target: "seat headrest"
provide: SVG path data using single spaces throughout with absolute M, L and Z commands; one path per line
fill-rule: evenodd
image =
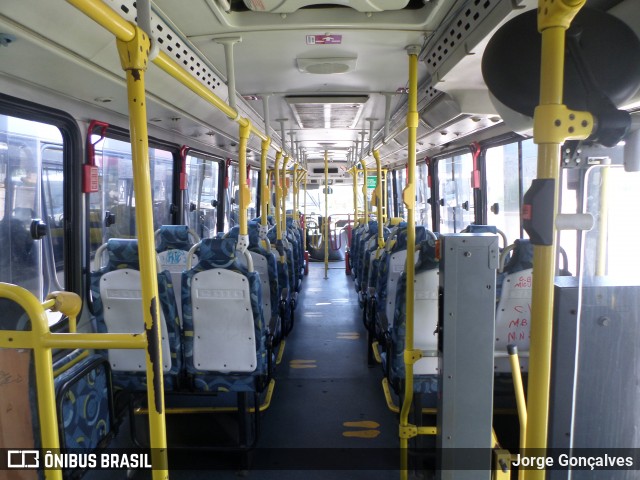
M 486 233 L 497 234 L 497 227 L 493 225 L 488 225 L 470 224 L 460 233 Z
M 268 215 L 267 218 L 267 224 L 271 226 L 274 226 L 275 224 L 275 220 L 274 216 L 270 215 Z M 261 223 L 261 217 L 256 217 L 249 222 L 251 223 Z
M 137 239 L 127 239 L 113 238 L 108 240 L 106 248 L 108 255 L 108 262 L 106 268 L 108 271 L 127 268 L 139 270 L 139 264 L 138 243 Z
M 225 238 L 215 238 L 205 239 L 200 242 L 197 252 L 199 261 L 196 267 L 201 270 L 206 269 L 236 267 L 236 247 L 237 241 L 235 238 L 227 237 Z
M 286 226 L 289 228 L 294 226 L 293 219 L 294 218 L 288 217 L 286 219 Z
M 419 255 L 415 267 L 415 271 L 418 272 L 430 270 L 438 268 L 439 264 L 436 254 L 436 244 L 435 239 L 430 236 L 418 244 Z
M 248 223 L 249 246 L 250 248 L 259 247 L 260 245 L 260 239 L 259 234 L 260 228 L 260 224 L 256 223 Z M 232 238 L 237 240 L 239 236 L 239 226 L 234 226 L 225 236 L 225 238 Z
M 529 239 L 519 239 L 514 242 L 515 247 L 512 251 L 511 257 L 504 269 L 504 273 L 513 273 L 533 267 L 533 245 Z
M 393 251 L 398 251 L 407 249 L 407 229 L 406 224 L 404 227 L 400 227 L 397 234 L 396 241 L 394 246 Z M 416 246 L 423 242 L 427 237 L 427 235 L 425 227 L 421 225 L 416 225 L 415 230 L 415 242 Z
M 156 251 L 161 252 L 173 249 L 188 251 L 193 245 L 189 238 L 189 227 L 185 225 L 162 225 L 158 231 L 157 238 Z

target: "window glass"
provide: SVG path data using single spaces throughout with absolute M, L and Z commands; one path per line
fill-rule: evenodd
M 428 185 L 428 168 L 425 163 L 421 163 L 417 169 L 417 174 L 418 178 L 417 181 L 416 200 L 417 224 L 422 225 L 428 228 L 431 223 L 431 207 L 429 203 L 429 198 L 431 195 L 430 189 Z
M 528 139 L 522 142 L 521 141 L 522 153 L 522 159 L 523 193 L 527 191 L 531 185 L 532 180 L 536 178 L 537 174 L 537 146 L 533 141 L 533 139 Z
M 405 207 L 404 203 L 402 199 L 402 193 L 406 185 L 406 171 L 404 167 L 400 169 L 396 170 L 396 189 L 398 197 L 397 200 L 398 209 L 397 216 L 406 219 L 405 214 Z
M 100 190 L 90 195 L 90 214 L 91 248 L 92 255 L 99 246 L 110 238 L 136 238 L 135 212 L 136 208 L 133 179 L 133 168 L 130 142 L 106 138 L 96 143 L 96 164 L 99 168 Z M 171 212 L 173 176 L 173 155 L 170 151 L 149 147 L 150 172 L 151 176 L 154 230 L 162 225 L 171 223 Z M 92 141 L 97 141 L 99 137 L 93 135 Z
M 508 242 L 512 243 L 516 239 L 521 238 L 520 219 L 520 188 L 518 142 L 490 148 L 485 153 L 485 163 L 487 187 L 487 199 L 488 211 L 487 223 L 495 226 L 506 234 Z
M 0 281 L 18 285 L 30 291 L 41 301 L 50 290 L 61 288 L 57 278 L 49 278 L 47 272 L 54 272 L 51 243 L 54 236 L 59 261 L 60 279 L 63 286 L 62 270 L 64 266 L 62 256 L 64 239 L 62 235 L 63 230 L 56 227 L 56 220 L 60 226 L 63 220 L 63 210 L 62 135 L 58 128 L 51 125 L 4 115 L 0 115 L 0 242 L 2 246 L 0 253 Z M 47 235 L 38 240 L 33 238 L 30 232 L 31 222 L 39 218 L 47 224 Z M 48 204 L 43 208 L 43 191 Z M 56 314 L 55 320 L 61 318 Z M 45 263 L 50 266 L 44 269 Z
M 640 205 L 640 173 L 625 172 L 622 166 L 597 166 L 590 169 L 585 181 L 586 185 L 585 210 L 594 216 L 594 228 L 585 234 L 584 276 L 613 276 L 638 284 L 637 261 L 630 243 L 640 235 L 640 225 L 636 220 L 630 205 Z
M 64 178 L 63 167 L 63 151 L 61 146 L 48 144 L 44 146 L 42 150 L 43 165 L 42 166 L 42 185 L 44 205 L 44 212 L 43 216 L 49 228 L 50 243 L 51 243 L 56 275 L 59 286 L 64 286 L 64 205 L 63 182 Z
M 227 176 L 228 182 L 225 194 L 225 232 L 228 232 L 232 228 L 238 224 L 238 213 L 239 209 L 238 204 L 239 198 L 238 194 L 239 172 L 236 164 L 229 164 L 227 168 Z
M 260 182 L 260 178 L 259 171 L 252 168 L 249 173 L 248 180 L 248 185 L 250 189 L 250 203 L 248 209 L 248 219 L 250 220 L 257 217 L 257 208 L 259 204 L 260 200 L 258 193 L 258 187 Z
M 210 238 L 215 235 L 217 219 L 219 163 L 205 158 L 189 154 L 186 159 L 187 179 L 188 212 L 185 216 L 188 225 L 202 238 Z
M 459 232 L 474 221 L 474 215 L 473 194 L 470 182 L 473 163 L 471 153 L 440 160 L 437 165 L 440 201 L 440 233 L 454 233 Z

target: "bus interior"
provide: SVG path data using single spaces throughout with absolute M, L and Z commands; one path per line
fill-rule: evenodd
M 640 205 L 640 7 L 637 0 L 20 0 L 0 5 L 0 344 L 0 457 L 0 477 L 9 480 L 139 478 L 371 479 L 540 480 L 635 479 L 640 468 L 640 279 L 633 241 L 640 233 L 634 205 Z

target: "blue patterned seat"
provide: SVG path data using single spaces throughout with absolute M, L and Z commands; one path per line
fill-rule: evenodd
M 274 342 L 278 343 L 282 336 L 282 329 L 280 316 L 281 306 L 281 291 L 279 286 L 277 262 L 276 258 L 272 250 L 268 238 L 260 238 L 260 225 L 255 222 L 248 223 L 249 249 L 252 255 L 255 270 L 260 274 L 263 298 L 262 297 L 263 313 L 265 318 L 265 322 L 274 338 Z M 227 237 L 232 238 L 237 240 L 239 233 L 239 227 L 235 226 L 228 232 Z M 263 297 L 266 293 L 267 297 Z
M 171 273 L 172 285 L 176 297 L 176 301 L 179 316 L 182 317 L 181 300 L 181 291 L 180 287 L 182 271 L 186 268 L 187 258 L 187 254 L 191 247 L 200 240 L 196 233 L 191 230 L 185 225 L 163 225 L 155 232 L 156 242 L 156 251 L 158 255 L 158 260 L 162 270 L 167 270 Z
M 398 280 L 400 275 L 404 270 L 406 262 L 407 234 L 407 224 L 403 222 L 398 225 L 393 234 L 389 236 L 384 252 L 381 257 L 379 265 L 379 274 L 377 279 L 375 296 L 376 324 L 375 328 L 376 334 L 380 340 L 385 336 L 389 324 L 393 319 Z M 415 226 L 416 246 L 427 239 L 427 231 L 424 226 Z
M 113 408 L 111 376 L 108 362 L 102 355 L 93 354 L 81 359 L 81 355 L 86 355 L 86 351 L 74 350 L 53 363 L 53 368 L 55 379 L 56 404 L 59 423 L 61 427 L 60 445 L 62 449 L 86 449 L 90 451 L 104 445 L 114 433 L 115 421 Z
M 144 331 L 142 312 L 138 249 L 138 242 L 134 239 L 111 239 L 96 252 L 96 264 L 100 264 L 102 253 L 108 253 L 108 264 L 91 272 L 91 291 L 96 328 L 100 333 L 139 333 Z M 180 324 L 170 272 L 166 271 L 158 272 L 158 287 L 162 335 L 162 358 L 165 389 L 170 390 L 175 388 L 182 365 L 182 353 Z M 114 387 L 129 391 L 146 391 L 146 369 L 145 352 L 140 350 L 110 349 L 106 353 L 112 372 Z
M 438 271 L 439 263 L 436 257 L 436 243 L 434 238 L 430 237 L 417 244 L 419 249 L 415 269 L 414 310 L 414 348 L 428 352 L 432 355 L 426 355 L 414 364 L 414 392 L 431 395 L 430 403 L 435 404 L 437 389 L 437 368 L 438 364 L 437 349 L 438 295 Z M 406 273 L 402 273 L 398 283 L 393 324 L 390 325 L 390 348 L 386 351 L 385 359 L 388 363 L 387 374 L 391 385 L 397 393 L 401 393 L 404 387 L 405 372 L 404 359 L 406 328 Z
M 281 313 L 282 325 L 285 335 L 289 333 L 293 326 L 294 311 L 296 306 L 295 293 L 290 280 L 293 268 L 292 265 L 292 252 L 285 241 L 277 241 L 277 229 L 274 227 L 268 231 L 267 237 L 271 244 L 273 249 L 277 252 L 276 256 L 278 272 L 278 280 L 280 291 L 287 290 L 284 295 L 285 303 L 285 309 Z M 278 258 L 279 257 L 284 257 L 284 263 Z
M 356 280 L 355 278 L 356 291 L 360 293 L 363 287 L 366 283 L 366 281 L 363 277 L 364 271 L 364 266 L 367 247 L 367 242 L 372 238 L 377 236 L 378 222 L 376 221 L 370 221 L 360 236 L 358 242 L 358 246 L 356 256 Z
M 211 392 L 261 392 L 268 383 L 270 362 L 267 347 L 267 331 L 260 303 L 261 289 L 259 274 L 249 271 L 236 257 L 236 240 L 232 238 L 202 240 L 192 251 L 198 254 L 198 263 L 183 273 L 182 284 L 185 363 L 186 369 L 195 390 Z

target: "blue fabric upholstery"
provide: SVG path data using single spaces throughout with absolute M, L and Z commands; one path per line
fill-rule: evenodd
M 406 273 L 403 273 L 398 281 L 394 322 L 390 331 L 392 347 L 388 360 L 389 364 L 389 381 L 397 392 L 402 390 L 405 377 L 404 356 L 406 329 Z M 415 273 L 438 268 L 439 263 L 436 257 L 436 247 L 434 239 L 430 237 L 418 244 L 419 254 L 415 269 Z M 414 380 L 414 393 L 436 394 L 438 387 L 437 375 L 415 375 Z
M 406 250 L 407 246 L 407 226 L 406 222 L 401 222 L 389 235 L 385 250 L 381 256 L 378 266 L 378 275 L 375 282 L 376 290 L 376 301 L 379 312 L 384 311 L 386 307 L 387 291 L 387 284 L 390 265 L 391 255 L 396 252 Z M 426 240 L 427 236 L 426 227 L 418 225 L 416 227 L 416 245 L 419 245 Z
M 497 234 L 497 227 L 493 225 L 484 225 L 474 224 L 470 224 L 460 233 L 486 233 Z
M 136 239 L 111 239 L 107 242 L 108 264 L 97 271 L 91 272 L 90 278 L 93 309 L 93 313 L 96 323 L 96 328 L 99 333 L 109 333 L 104 320 L 104 309 L 100 292 L 100 281 L 103 275 L 114 270 L 125 269 L 139 270 L 138 244 Z M 165 318 L 172 362 L 171 369 L 164 374 L 164 389 L 171 390 L 175 388 L 178 376 L 182 367 L 182 346 L 180 326 L 180 322 L 170 273 L 168 271 L 158 272 L 158 290 L 160 305 Z M 113 384 L 115 388 L 130 391 L 141 391 L 146 390 L 146 372 L 113 372 Z M 140 325 L 141 332 L 144 326 Z
M 161 252 L 173 249 L 187 251 L 190 249 L 193 244 L 189 236 L 189 228 L 185 225 L 162 225 L 157 235 L 156 251 Z
M 112 423 L 110 403 L 112 394 L 111 389 L 108 363 L 100 355 L 90 355 L 68 369 L 56 377 L 54 382 L 57 400 L 59 422 L 64 429 L 64 434 L 61 438 L 61 448 L 72 448 L 95 449 L 107 436 L 111 431 Z M 54 371 L 74 360 L 82 351 L 76 350 L 54 365 Z
M 267 261 L 269 275 L 271 312 L 272 318 L 272 323 L 276 325 L 280 323 L 275 321 L 279 315 L 279 303 L 280 295 L 279 274 L 277 262 L 276 258 L 269 246 L 262 241 L 259 236 L 259 224 L 255 222 L 248 223 L 249 246 L 249 250 L 264 256 Z M 239 234 L 239 227 L 235 226 L 228 232 L 227 237 L 237 239 Z M 275 336 L 278 337 L 278 332 L 272 331 Z
M 232 238 L 202 240 L 196 253 L 199 260 L 198 264 L 183 273 L 182 282 L 182 290 L 184 337 L 184 349 L 186 372 L 191 376 L 194 388 L 199 391 L 218 392 L 234 392 L 262 390 L 266 384 L 266 380 L 268 373 L 268 364 L 266 340 L 267 332 L 260 304 L 261 288 L 258 273 L 250 272 L 236 259 L 236 240 Z M 194 364 L 193 357 L 193 342 L 194 336 L 193 307 L 191 295 L 191 284 L 194 276 L 201 271 L 218 268 L 233 271 L 245 276 L 249 280 L 250 300 L 253 317 L 256 342 L 256 351 L 257 363 L 255 371 L 250 374 L 242 373 L 238 374 L 206 371 L 199 370 Z

